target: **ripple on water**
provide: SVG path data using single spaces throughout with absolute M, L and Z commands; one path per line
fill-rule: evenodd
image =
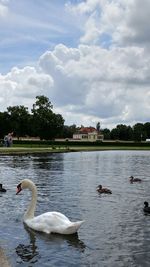
M 150 232 L 149 228 L 150 224 L 150 216 L 143 215 L 143 202 L 146 200 L 150 202 L 149 192 L 150 170 L 150 152 L 138 151 L 106 151 L 100 152 L 68 153 L 26 156 L 12 156 L 0 157 L 0 165 L 1 181 L 7 190 L 6 194 L 0 194 L 1 206 L 0 227 L 0 232 L 1 236 L 0 245 L 5 248 L 13 266 L 18 266 L 23 267 L 30 266 L 34 267 L 57 266 L 93 266 L 108 267 L 149 266 L 150 256 Z M 31 178 L 37 184 L 38 192 L 38 200 L 36 214 L 52 210 L 56 210 L 61 212 L 68 216 L 71 220 L 84 219 L 85 221 L 76 237 L 69 237 L 57 235 L 48 235 L 37 233 L 26 228 L 22 222 L 23 215 L 31 197 L 30 192 L 24 190 L 21 194 L 16 196 L 16 185 L 24 178 Z M 108 187 L 112 190 L 112 195 L 101 195 L 95 190 L 98 184 Z M 131 175 L 141 178 L 144 181 L 140 184 L 130 184 L 129 179 Z

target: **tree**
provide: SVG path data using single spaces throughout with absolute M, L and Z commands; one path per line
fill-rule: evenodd
M 63 132 L 64 123 L 64 119 L 63 119 L 62 115 L 58 114 L 54 114 L 54 112 L 52 118 L 51 123 L 49 136 L 48 140 L 49 138 L 52 139 L 55 137 L 56 138 L 57 136 L 57 138 L 62 136 Z
M 109 140 L 110 138 L 110 130 L 106 128 L 102 130 L 101 131 L 104 136 L 104 140 Z
M 100 130 L 100 123 L 99 121 L 96 125 L 96 129 L 98 132 L 99 134 Z
M 119 140 L 125 140 L 125 141 L 133 139 L 132 138 L 132 128 L 129 126 L 123 125 L 125 124 L 119 124 L 121 125 L 117 125 L 117 129 L 119 130 Z
M 2 138 L 10 131 L 11 131 L 10 119 L 10 115 L 6 112 L 0 112 L 0 138 Z
M 29 116 L 28 108 L 21 105 L 22 106 L 12 106 L 14 107 L 9 106 L 7 109 L 8 114 L 9 116 L 11 131 L 13 131 L 18 138 L 20 137 L 18 136 L 26 136 L 24 135 L 28 134 L 29 124 L 29 120 L 30 114 Z
M 146 139 L 146 133 L 144 129 L 144 125 L 142 123 L 138 123 L 133 126 L 133 130 L 134 140 L 137 141 L 141 141 Z
M 117 128 L 113 128 L 111 131 L 110 135 L 112 140 L 118 140 L 119 138 L 119 129 Z
M 133 130 L 131 126 L 127 126 L 127 140 L 132 141 L 133 139 Z
M 59 114 L 57 114 L 53 113 L 52 108 L 53 110 L 53 106 L 47 97 L 46 97 L 42 95 L 40 96 L 36 96 L 36 101 L 34 105 L 33 103 L 33 108 L 31 111 L 33 115 L 32 118 L 32 120 L 34 128 L 34 136 L 38 136 L 41 138 L 39 139 L 44 139 L 49 140 L 47 139 L 52 139 L 58 136 L 63 129 L 64 121 L 63 117 Z
M 150 138 L 150 122 L 148 122 L 144 124 L 144 130 L 146 133 L 146 138 Z
M 115 139 L 127 141 L 129 140 L 133 140 L 133 131 L 131 127 L 129 126 L 127 126 L 123 124 L 118 124 L 116 128 L 112 129 L 111 134 L 111 139 L 115 140 Z
M 65 138 L 72 138 L 74 133 L 77 131 L 76 125 L 74 124 L 70 126 L 64 125 L 63 130 L 62 137 Z

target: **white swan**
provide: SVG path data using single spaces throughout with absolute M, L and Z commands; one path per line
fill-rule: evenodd
M 72 222 L 64 215 L 62 213 L 56 212 L 47 212 L 35 217 L 34 218 L 35 207 L 36 209 L 37 195 L 37 190 L 36 186 L 32 181 L 28 179 L 24 179 L 24 181 L 23 179 L 19 185 L 18 183 L 16 195 L 17 194 L 23 189 L 29 189 L 32 193 L 32 198 L 29 206 L 27 210 L 24 215 L 24 222 L 31 228 L 37 231 L 44 232 L 49 234 L 51 233 L 68 234 L 72 234 L 76 233 L 81 225 L 84 221 L 80 221 Z

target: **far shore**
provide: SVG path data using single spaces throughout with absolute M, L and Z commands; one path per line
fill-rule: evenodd
M 56 146 L 55 148 L 51 147 L 17 147 L 13 146 L 15 147 L 0 147 L 0 155 L 7 155 L 22 154 L 26 154 L 45 153 L 59 153 L 74 152 L 95 151 L 122 150 L 142 150 L 149 151 L 150 149 L 150 147 L 146 147 L 136 146 L 137 147 L 129 146 L 100 146 L 94 147 L 90 146 L 66 146 L 58 147 Z

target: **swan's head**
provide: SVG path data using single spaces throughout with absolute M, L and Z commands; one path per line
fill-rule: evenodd
M 21 181 L 17 186 L 17 190 L 16 194 L 19 194 L 22 190 L 23 189 L 27 189 L 25 188 L 31 189 L 36 186 L 34 184 L 31 180 L 27 179 L 25 179 Z

